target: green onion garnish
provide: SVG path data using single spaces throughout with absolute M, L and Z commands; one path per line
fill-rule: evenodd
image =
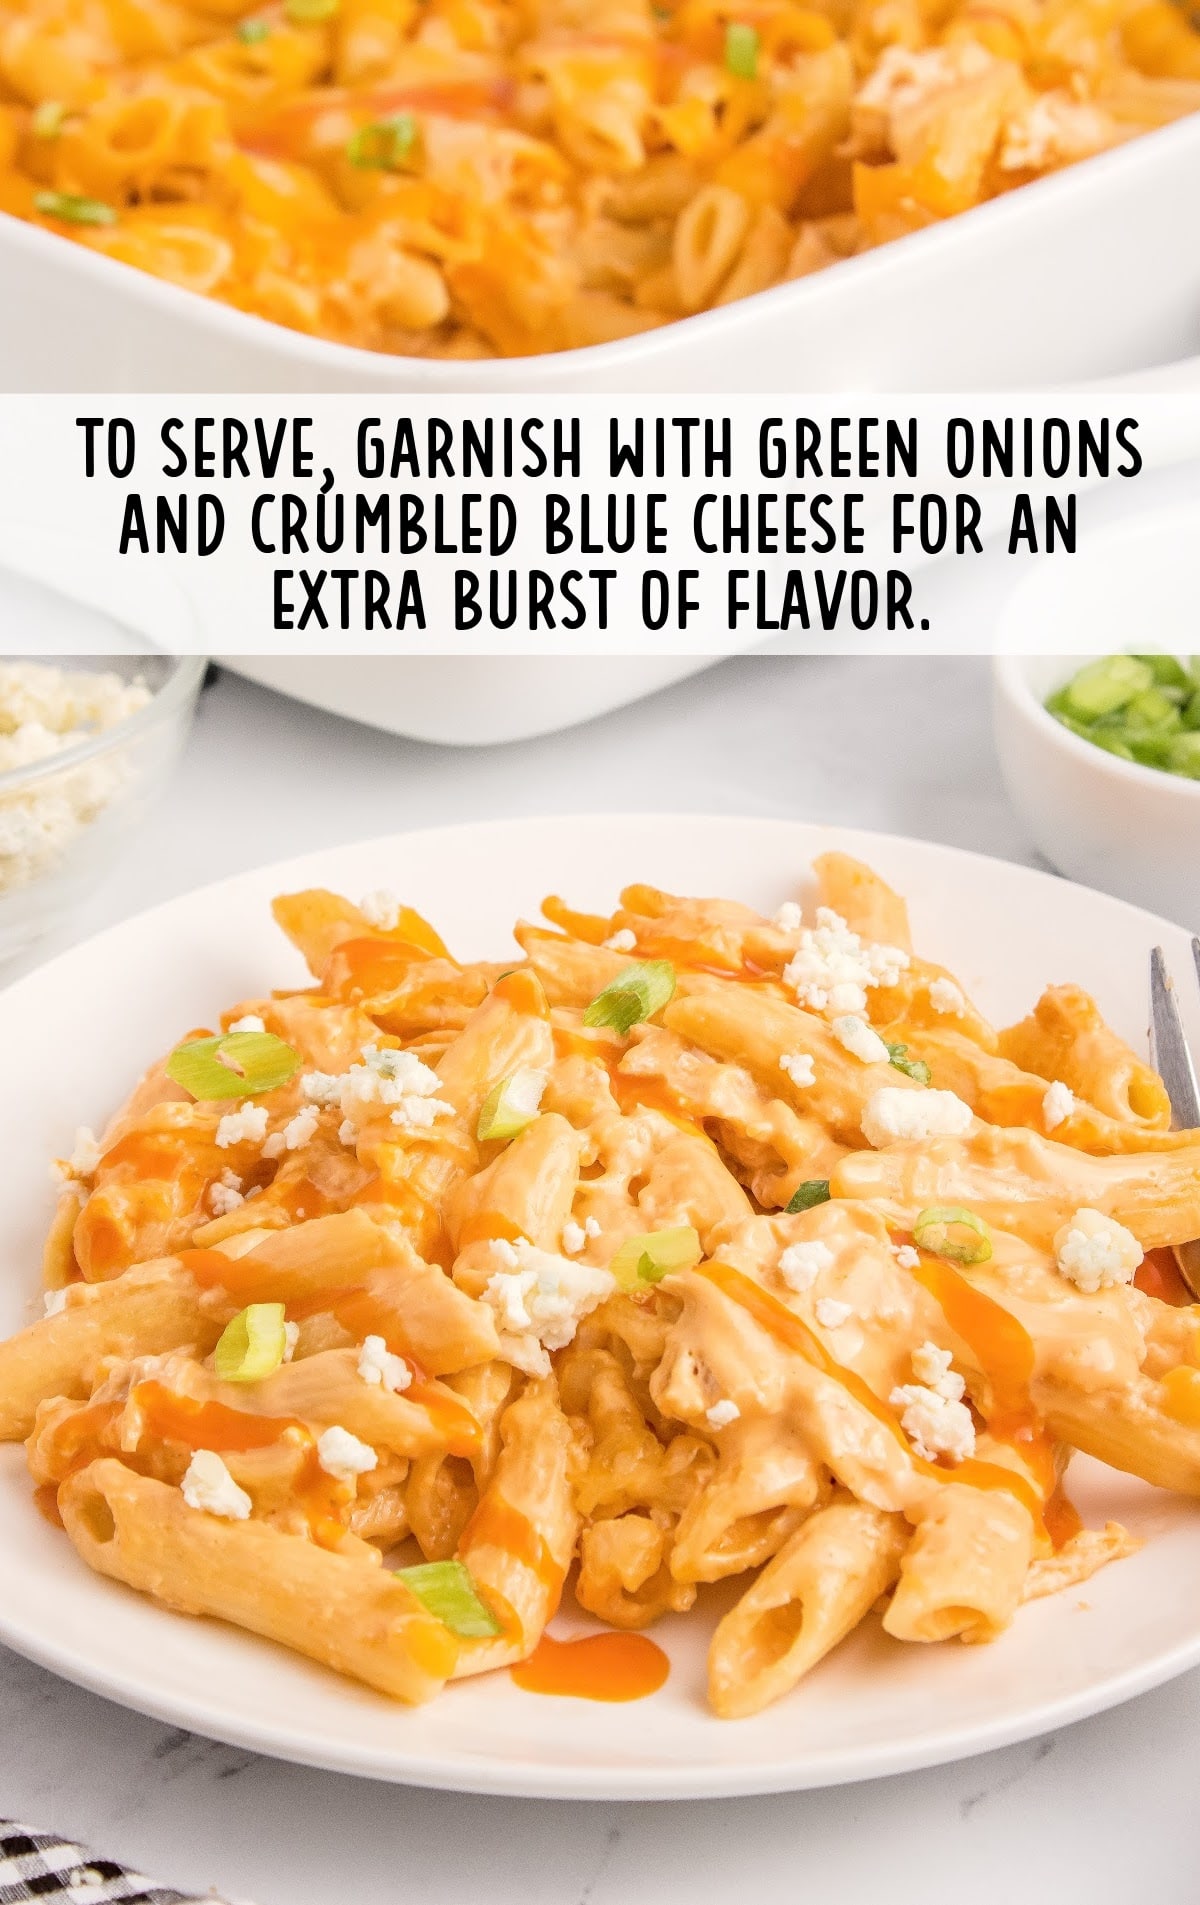
M 692 1226 L 680 1226 L 627 1238 L 608 1265 L 620 1288 L 627 1291 L 634 1289 L 641 1283 L 655 1284 L 670 1273 L 690 1267 L 699 1262 L 703 1253 L 697 1231 Z
M 675 968 L 669 961 L 652 961 L 632 965 L 606 986 L 588 1006 L 583 1016 L 584 1027 L 608 1027 L 625 1037 L 634 1024 L 650 1019 L 669 1002 L 676 988 Z
M 285 16 L 292 24 L 317 24 L 327 21 L 337 13 L 340 0 L 285 0 L 284 9 Z
M 502 1632 L 501 1624 L 477 1593 L 471 1574 L 463 1562 L 453 1560 L 418 1564 L 396 1571 L 396 1576 L 422 1605 L 456 1635 L 465 1638 L 492 1637 Z
M 831 1200 L 829 1180 L 807 1180 L 800 1183 L 785 1208 L 786 1214 L 796 1214 Z
M 1190 738 L 1200 730 L 1200 681 L 1194 661 L 1168 656 L 1117 655 L 1087 664 L 1063 687 L 1046 699 L 1046 708 L 1067 730 L 1118 758 L 1189 778 L 1200 778 L 1200 751 Z
M 724 60 L 726 68 L 734 76 L 747 80 L 753 80 L 757 77 L 760 46 L 760 37 L 757 29 L 748 23 L 731 21 L 726 24 Z
M 37 211 L 48 217 L 52 217 L 64 222 L 94 226 L 108 226 L 117 222 L 117 214 L 113 207 L 102 201 L 79 195 L 40 190 L 35 196 L 34 204 Z
M 405 112 L 386 119 L 369 123 L 356 131 L 347 144 L 346 156 L 353 165 L 363 169 L 403 170 L 412 158 L 417 140 L 417 122 L 412 114 Z
M 269 23 L 262 19 L 250 18 L 239 22 L 236 31 L 236 38 L 244 45 L 250 46 L 262 43 L 269 37 L 270 31 Z
M 247 1097 L 287 1084 L 303 1062 L 295 1050 L 273 1034 L 262 1032 L 231 1033 L 183 1043 L 172 1052 L 166 1064 L 167 1075 L 199 1101 Z
M 248 1306 L 229 1322 L 217 1343 L 214 1353 L 214 1370 L 220 1379 L 230 1382 L 258 1382 L 272 1374 L 283 1363 L 286 1346 L 285 1311 L 283 1303 L 259 1303 Z
M 969 1265 L 985 1262 L 992 1257 L 992 1245 L 986 1225 L 972 1212 L 962 1207 L 932 1207 L 919 1213 L 913 1227 L 914 1240 L 920 1248 L 949 1261 Z
M 544 1073 L 531 1068 L 521 1068 L 499 1081 L 490 1091 L 481 1108 L 475 1134 L 480 1141 L 509 1139 L 519 1134 L 537 1115 L 546 1081 Z
M 32 130 L 35 137 L 45 140 L 50 140 L 59 136 L 66 116 L 66 106 L 60 101 L 45 101 L 36 108 L 32 121 Z
M 909 1057 L 907 1044 L 902 1043 L 892 1043 L 885 1041 L 891 1065 L 920 1084 L 927 1086 L 931 1083 L 931 1072 L 927 1062 Z

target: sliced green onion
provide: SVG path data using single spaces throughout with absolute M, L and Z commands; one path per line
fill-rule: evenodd
M 369 123 L 356 131 L 347 144 L 346 156 L 353 165 L 363 169 L 400 170 L 408 166 L 414 155 L 418 134 L 417 121 L 411 113 L 405 112 L 389 118 Z
M 639 1283 L 655 1284 L 670 1273 L 690 1267 L 699 1262 L 703 1253 L 697 1231 L 692 1226 L 680 1226 L 634 1236 L 625 1240 L 608 1265 L 620 1288 L 627 1291 L 636 1288 Z
M 269 37 L 270 27 L 267 21 L 255 18 L 240 21 L 236 29 L 236 36 L 240 43 L 250 46 L 262 43 Z
M 48 217 L 52 217 L 64 222 L 93 226 L 108 226 L 117 222 L 117 214 L 113 207 L 102 201 L 83 196 L 52 191 L 40 191 L 35 195 L 34 204 L 37 211 Z
M 724 61 L 727 70 L 735 76 L 747 80 L 753 80 L 757 77 L 760 46 L 760 37 L 757 29 L 748 23 L 731 21 L 726 24 Z
M 532 1068 L 521 1068 L 499 1081 L 490 1091 L 481 1108 L 477 1124 L 476 1136 L 481 1141 L 512 1138 L 519 1134 L 537 1115 L 546 1080 L 544 1073 Z
M 338 12 L 339 0 L 285 0 L 284 9 L 285 16 L 292 24 L 317 24 L 327 21 Z
M 469 1570 L 461 1561 L 452 1560 L 418 1564 L 396 1571 L 396 1576 L 422 1605 L 456 1635 L 464 1638 L 491 1637 L 503 1632 L 501 1624 L 479 1596 Z
M 1126 654 L 1099 659 L 1081 668 L 1064 689 L 1065 711 L 1086 722 L 1122 709 L 1136 696 L 1154 686 L 1154 676 L 1146 663 Z
M 902 1043 L 892 1043 L 885 1041 L 891 1065 L 920 1084 L 927 1086 L 931 1083 L 931 1072 L 927 1062 L 909 1057 L 907 1044 Z
M 786 1214 L 796 1214 L 831 1200 L 829 1180 L 804 1180 L 797 1188 L 785 1208 Z
M 1178 734 L 1172 738 L 1169 745 L 1167 765 L 1170 772 L 1190 778 L 1200 779 L 1200 731 L 1191 731 Z
M 229 1322 L 217 1343 L 214 1353 L 214 1369 L 219 1378 L 228 1382 L 258 1382 L 272 1374 L 283 1363 L 286 1347 L 285 1308 L 282 1303 L 257 1303 L 244 1309 Z
M 676 971 L 669 961 L 652 961 L 632 965 L 606 986 L 588 1006 L 583 1016 L 584 1027 L 609 1027 L 624 1037 L 633 1025 L 650 1019 L 670 1001 L 676 988 Z
M 62 129 L 67 110 L 64 104 L 58 101 L 45 101 L 38 106 L 33 114 L 32 129 L 34 136 L 44 140 L 50 140 L 58 137 Z
M 1125 721 L 1134 726 L 1154 729 L 1169 728 L 1178 728 L 1181 724 L 1178 704 L 1161 688 L 1155 686 L 1135 696 L 1127 705 L 1123 713 Z
M 1143 655 L 1132 657 L 1150 669 L 1156 687 L 1190 690 L 1194 685 L 1184 665 L 1174 656 L 1161 654 L 1157 655 Z
M 269 1091 L 289 1082 L 303 1062 L 295 1050 L 273 1034 L 262 1032 L 231 1033 L 183 1043 L 172 1052 L 166 1064 L 167 1075 L 199 1101 L 247 1097 Z
M 962 1207 L 931 1207 L 920 1212 L 913 1226 L 914 1240 L 920 1248 L 949 1261 L 969 1265 L 985 1262 L 993 1256 L 992 1244 L 986 1225 L 972 1212 Z

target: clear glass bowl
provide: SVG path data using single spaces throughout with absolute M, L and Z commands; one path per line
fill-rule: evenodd
M 186 739 L 206 664 L 204 658 L 147 655 L 105 656 L 91 654 L 77 659 L 48 656 L 2 657 L 5 662 L 26 659 L 66 670 L 115 674 L 126 683 L 140 682 L 151 692 L 149 701 L 127 717 L 26 766 L 0 772 L 0 967 L 64 924 L 132 844 L 144 816 L 158 798 Z

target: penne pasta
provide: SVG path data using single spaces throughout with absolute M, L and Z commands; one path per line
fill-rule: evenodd
M 87 1564 L 174 1609 L 243 1626 L 405 1703 L 428 1700 L 447 1682 L 512 1667 L 522 1688 L 561 1690 L 554 1618 L 564 1596 L 617 1639 L 720 1602 L 707 1675 L 711 1710 L 732 1720 L 786 1696 L 864 1621 L 891 1647 L 995 1640 L 1033 1599 L 1078 1583 L 1134 1546 L 1118 1523 L 1084 1529 L 1064 1486 L 1074 1450 L 1177 1494 L 1200 1499 L 1200 1307 L 1186 1302 L 1163 1249 L 1200 1234 L 1200 1134 L 1167 1129 L 1159 1084 L 1075 987 L 1051 987 L 1021 1024 L 998 1035 L 947 970 L 914 950 L 905 901 L 860 862 L 828 854 L 816 865 L 817 909 L 788 900 L 770 918 L 739 902 L 629 884 L 607 916 L 548 898 L 545 927 L 517 924 L 518 963 L 460 962 L 420 913 L 382 892 L 357 905 L 323 890 L 284 896 L 275 910 L 317 987 L 241 1000 L 147 1071 L 99 1141 L 79 1133 L 46 1248 L 47 1314 L 0 1347 L 0 1438 L 24 1441 L 29 1476 Z M 627 85 L 611 48 L 582 63 L 564 47 L 542 68 L 563 141 L 625 167 L 615 204 L 633 205 L 642 164 L 678 212 L 704 176 L 633 158 L 670 108 Z M 843 61 L 823 14 L 776 23 L 829 113 Z M 114 120 L 137 176 L 208 123 L 154 112 Z M 931 125 L 876 97 L 850 135 L 870 151 L 894 135 L 917 168 Z M 738 257 L 778 241 L 779 203 L 750 199 Z M 971 92 L 982 124 L 1013 82 L 983 73 Z M 349 69 L 374 58 L 365 14 L 341 51 Z M 611 0 L 633 45 L 653 32 L 633 0 Z

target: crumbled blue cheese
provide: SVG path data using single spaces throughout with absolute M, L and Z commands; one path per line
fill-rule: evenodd
M 229 1033 L 262 1033 L 266 1030 L 264 1020 L 258 1014 L 247 1014 L 232 1022 L 228 1028 Z
M 1045 1131 L 1051 1132 L 1072 1116 L 1076 1106 L 1076 1100 L 1070 1088 L 1060 1081 L 1054 1081 L 1049 1086 L 1042 1099 L 1042 1118 Z
M 66 1307 L 69 1293 L 69 1286 L 45 1291 L 43 1300 L 45 1317 L 57 1315 Z
M 244 1203 L 243 1181 L 230 1169 L 226 1168 L 218 1179 L 209 1187 L 208 1198 L 209 1206 L 214 1216 L 219 1218 L 228 1215 Z
M 815 1083 L 815 1068 L 812 1056 L 804 1053 L 790 1053 L 780 1056 L 779 1065 L 795 1087 L 799 1089 L 810 1087 Z
M 367 1335 L 362 1345 L 357 1363 L 357 1374 L 367 1384 L 381 1386 L 392 1393 L 400 1393 L 408 1388 L 412 1381 L 412 1372 L 404 1359 L 388 1350 L 382 1335 Z
M 218 1148 L 229 1148 L 238 1144 L 252 1142 L 261 1144 L 266 1136 L 269 1119 L 266 1107 L 250 1104 L 222 1116 L 216 1128 L 215 1141 Z
M 928 995 L 930 1005 L 937 1014 L 962 1017 L 966 1009 L 966 999 L 961 989 L 953 980 L 943 976 L 935 979 L 929 986 Z
M 296 1114 L 281 1130 L 271 1135 L 263 1145 L 263 1156 L 268 1159 L 282 1156 L 285 1151 L 291 1152 L 300 1149 L 310 1141 L 318 1128 L 320 1115 L 318 1107 L 310 1104 Z
M 587 1216 L 581 1224 L 569 1217 L 564 1225 L 562 1233 L 562 1248 L 565 1255 L 572 1256 L 580 1254 L 587 1246 L 588 1242 L 601 1235 L 601 1227 L 595 1216 Z
M 893 1246 L 894 1254 L 898 1265 L 902 1268 L 911 1271 L 919 1270 L 921 1263 L 920 1253 L 914 1246 L 906 1244 Z
M 969 1130 L 973 1120 L 972 1110 L 952 1092 L 934 1089 L 907 1090 L 899 1087 L 881 1087 L 871 1094 L 862 1113 L 861 1128 L 869 1143 L 878 1150 L 894 1143 L 921 1140 L 936 1136 L 962 1136 Z
M 783 972 L 784 983 L 793 989 L 799 1003 L 814 1011 L 858 1015 L 866 1010 L 868 988 L 895 985 L 911 962 L 908 953 L 898 948 L 864 942 L 833 909 L 822 907 L 817 910 L 815 927 L 801 931 L 798 950 Z
M 87 1127 L 78 1127 L 75 1132 L 72 1151 L 69 1156 L 56 1167 L 60 1176 L 81 1182 L 88 1180 L 93 1176 L 100 1163 L 103 1153 L 102 1148 L 93 1131 Z
M 886 1044 L 862 1017 L 854 1014 L 847 1014 L 838 1017 L 832 1021 L 831 1028 L 834 1036 L 844 1049 L 864 1064 L 889 1063 L 889 1053 Z
M 914 1351 L 911 1360 L 915 1382 L 895 1387 L 889 1399 L 892 1407 L 901 1411 L 901 1425 L 920 1457 L 932 1461 L 942 1454 L 957 1463 L 974 1455 L 976 1438 L 973 1417 L 964 1401 L 965 1381 L 952 1367 L 952 1353 L 927 1339 Z
M 907 1384 L 894 1387 L 889 1399 L 892 1407 L 900 1412 L 901 1425 L 918 1455 L 929 1462 L 943 1456 L 956 1463 L 969 1459 L 975 1452 L 976 1438 L 974 1422 L 969 1409 L 964 1402 L 945 1397 L 932 1388 L 922 1384 Z
M 312 1106 L 341 1109 L 339 1137 L 344 1144 L 354 1145 L 358 1134 L 357 1119 L 381 1107 L 390 1108 L 391 1123 L 410 1129 L 429 1129 L 438 1118 L 454 1115 L 454 1106 L 435 1096 L 439 1083 L 438 1074 L 410 1051 L 369 1045 L 363 1048 L 362 1060 L 340 1075 L 313 1070 L 301 1077 L 301 1092 Z
M 183 1496 L 189 1507 L 228 1520 L 244 1520 L 249 1517 L 252 1505 L 251 1497 L 236 1483 L 221 1457 L 215 1452 L 201 1449 L 194 1452 L 181 1484 Z
M 610 1295 L 616 1286 L 612 1273 L 539 1249 L 522 1237 L 512 1243 L 500 1240 L 491 1242 L 490 1253 L 495 1269 L 481 1297 L 495 1312 L 503 1357 L 528 1374 L 546 1374 L 550 1368 L 547 1351 L 561 1349 L 573 1340 L 580 1321 Z
M 789 1288 L 798 1294 L 807 1292 L 820 1274 L 831 1267 L 834 1261 L 834 1253 L 828 1245 L 818 1239 L 790 1244 L 781 1254 L 778 1265 L 779 1273 Z
M 0 663 L 0 775 L 41 763 L 105 732 L 149 702 L 152 695 L 141 681 L 125 682 L 118 675 L 17 660 Z M 69 852 L 82 852 L 80 837 L 139 775 L 134 751 L 116 746 L 92 758 L 31 779 L 19 779 L 13 790 L 0 796 L 0 893 L 28 886 L 58 869 Z
M 911 1359 L 913 1373 L 918 1383 L 932 1389 L 945 1400 L 961 1401 L 965 1393 L 965 1382 L 961 1375 L 952 1370 L 953 1353 L 926 1339 L 913 1353 Z
M 612 934 L 601 943 L 607 949 L 625 953 L 635 951 L 637 942 L 635 933 L 630 928 L 622 928 Z
M 836 1329 L 850 1319 L 853 1314 L 853 1307 L 846 1302 L 826 1296 L 818 1299 L 814 1309 L 815 1318 L 822 1328 Z
M 318 1461 L 322 1469 L 336 1479 L 348 1483 L 354 1483 L 358 1476 L 376 1468 L 378 1459 L 375 1449 L 342 1427 L 336 1425 L 326 1429 L 318 1438 L 316 1446 Z
M 401 902 L 393 892 L 383 889 L 377 889 L 365 895 L 360 901 L 359 909 L 370 925 L 380 932 L 390 932 L 395 930 L 399 922 Z
M 774 916 L 773 925 L 783 933 L 795 933 L 800 931 L 803 919 L 802 910 L 798 903 L 787 900 L 778 910 Z
M 723 1399 L 706 1410 L 706 1422 L 713 1431 L 719 1431 L 739 1419 L 741 1413 L 738 1404 L 730 1399 Z
M 1061 1274 L 1086 1294 L 1094 1294 L 1103 1287 L 1130 1283 L 1143 1258 L 1143 1251 L 1135 1236 L 1115 1219 L 1091 1207 L 1083 1207 L 1054 1235 L 1053 1246 L 1057 1267 Z
M 284 1332 L 285 1342 L 283 1356 L 284 1363 L 290 1363 L 293 1359 L 300 1335 L 300 1327 L 298 1323 L 291 1321 L 284 1321 Z

